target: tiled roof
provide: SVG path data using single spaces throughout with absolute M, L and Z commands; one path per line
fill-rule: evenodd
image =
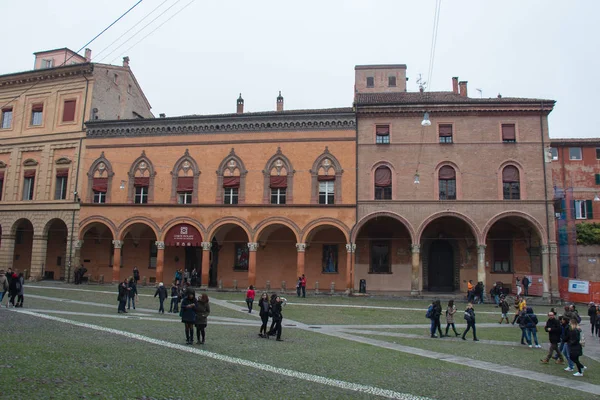
M 391 105 L 436 104 L 539 104 L 543 102 L 548 106 L 553 106 L 556 101 L 545 99 L 517 98 L 506 97 L 496 98 L 474 98 L 466 97 L 450 92 L 393 92 L 389 93 L 357 93 L 355 100 L 356 105 Z
M 600 137 L 598 138 L 550 138 L 550 142 L 551 146 L 558 146 L 562 147 L 567 146 L 587 146 L 585 145 L 594 146 L 600 145 Z
M 275 111 L 245 112 L 240 114 L 236 113 L 220 114 L 206 114 L 208 115 L 197 114 L 169 117 L 175 119 L 205 118 L 209 119 L 216 118 L 229 118 L 233 117 L 242 118 L 245 116 L 252 117 L 268 116 L 287 115 L 303 115 L 326 114 L 348 113 L 352 113 L 353 111 L 352 107 L 344 107 L 340 108 L 307 109 Z

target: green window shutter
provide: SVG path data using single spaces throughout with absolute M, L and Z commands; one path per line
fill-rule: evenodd
M 591 200 L 586 200 L 586 219 L 593 219 L 593 201 Z
M 596 185 L 600 185 L 600 174 L 595 174 L 595 183 Z
M 574 200 L 572 200 L 571 205 L 572 218 L 575 219 L 576 217 L 576 201 Z

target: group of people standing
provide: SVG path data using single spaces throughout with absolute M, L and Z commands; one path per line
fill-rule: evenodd
M 187 288 L 184 294 L 179 314 L 180 315 L 185 326 L 186 340 L 186 344 L 193 345 L 194 343 L 194 326 L 196 329 L 197 344 L 204 344 L 206 336 L 207 319 L 210 313 L 209 299 L 207 295 L 203 294 L 197 297 L 194 290 L 190 288 Z
M 8 300 L 5 307 L 23 307 L 24 295 L 24 276 L 22 272 L 18 274 L 10 268 L 5 272 L 4 270 L 0 270 L 0 308 L 2 305 L 2 301 L 5 296 L 7 296 Z
M 130 309 L 132 305 L 135 310 L 135 302 L 138 294 L 137 287 L 137 282 L 133 275 L 119 284 L 118 289 L 118 296 L 117 300 L 119 304 L 118 307 L 118 313 L 127 313 L 125 308 Z
M 267 339 L 271 336 L 276 336 L 276 341 L 284 341 L 281 339 L 282 331 L 282 324 L 283 316 L 282 311 L 285 304 L 285 299 L 274 293 L 269 297 L 265 291 L 261 296 L 258 303 L 260 310 L 259 314 L 261 318 L 262 324 L 259 332 L 259 336 Z M 273 319 L 269 330 L 267 333 L 267 328 L 269 317 Z

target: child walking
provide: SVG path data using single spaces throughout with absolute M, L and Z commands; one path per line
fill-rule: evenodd
M 187 290 L 186 295 L 182 302 L 180 316 L 181 314 L 182 321 L 185 325 L 186 339 L 186 344 L 193 344 L 194 329 L 194 325 L 196 321 L 196 312 L 198 303 L 195 298 L 195 294 L 193 290 Z
M 251 285 L 250 285 L 247 291 L 246 296 L 246 302 L 248 309 L 248 313 L 250 313 L 252 312 L 253 304 L 255 297 L 255 291 L 253 286 Z
M 205 344 L 205 330 L 207 326 L 207 317 L 209 316 L 210 312 L 209 298 L 206 294 L 202 294 L 198 300 L 197 304 L 196 313 L 196 319 L 195 323 L 197 332 L 197 344 Z

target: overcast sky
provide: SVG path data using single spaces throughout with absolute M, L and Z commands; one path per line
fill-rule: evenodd
M 416 91 L 419 72 L 426 78 L 429 65 L 435 0 L 368 0 L 270 1 L 143 0 L 140 5 L 89 46 L 96 62 L 120 64 L 124 54 L 131 58 L 131 67 L 153 107 L 154 114 L 165 113 L 169 116 L 235 112 L 236 98 L 242 92 L 246 111 L 274 110 L 278 91 L 282 90 L 286 109 L 320 108 L 352 106 L 355 64 L 407 63 L 408 91 Z M 550 136 L 555 137 L 599 137 L 600 133 L 589 120 L 599 92 L 600 56 L 598 52 L 600 1 L 503 0 L 499 1 L 462 0 L 442 0 L 431 90 L 451 90 L 452 75 L 468 81 L 469 96 L 477 97 L 481 88 L 484 97 L 528 97 L 554 99 L 558 102 L 550 118 Z M 96 2 L 79 0 L 0 0 L 1 19 L 0 34 L 3 40 L 0 74 L 32 69 L 34 51 L 65 47 L 77 50 L 138 0 L 105 0 Z M 163 2 L 162 6 L 102 54 L 97 54 Z M 171 9 L 113 53 L 109 53 L 171 5 Z M 191 1 L 190 5 L 133 48 L 129 48 Z

